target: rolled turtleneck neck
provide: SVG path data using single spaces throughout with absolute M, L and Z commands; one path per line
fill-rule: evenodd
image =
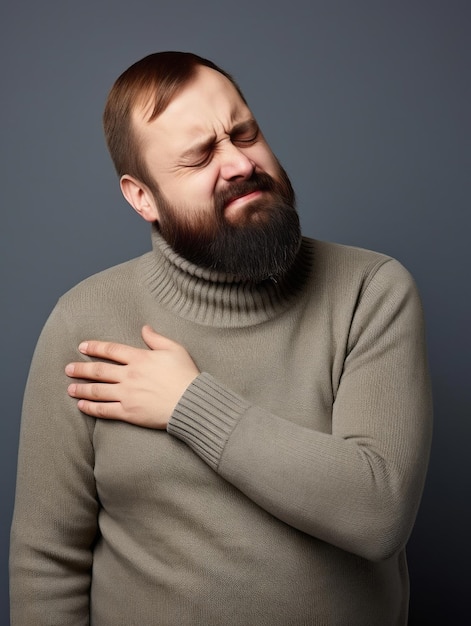
M 200 267 L 188 261 L 176 253 L 160 234 L 157 227 L 152 225 L 152 252 L 143 257 L 144 269 L 144 279 L 153 294 L 165 307 L 181 317 L 200 324 L 218 327 L 241 327 L 253 325 L 267 321 L 285 310 L 300 292 L 311 270 L 312 244 L 303 238 L 297 258 L 291 269 L 284 277 L 266 280 L 260 283 L 244 281 L 227 274 Z

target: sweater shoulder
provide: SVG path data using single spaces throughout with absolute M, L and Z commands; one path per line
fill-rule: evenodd
M 119 304 L 125 299 L 132 297 L 133 293 L 138 291 L 142 282 L 140 268 L 143 260 L 147 258 L 150 252 L 143 255 L 103 270 L 84 279 L 78 283 L 59 298 L 58 306 L 65 309 L 70 308 L 75 309 L 79 306 L 104 306 L 107 302 L 110 306 Z
M 373 267 L 395 259 L 389 255 L 368 249 L 339 243 L 303 237 L 304 241 L 311 249 L 317 262 L 328 262 L 330 265 L 343 267 L 345 263 L 360 268 Z
M 60 297 L 48 319 L 46 327 L 55 339 L 70 337 L 74 340 L 97 336 L 104 340 L 117 341 L 132 343 L 137 329 L 147 322 L 146 297 L 146 287 L 141 265 L 151 253 L 147 253 L 139 257 L 101 271 L 81 281 Z
M 387 254 L 359 247 L 314 239 L 304 238 L 305 245 L 310 248 L 313 261 L 314 273 L 317 279 L 325 280 L 332 284 L 340 286 L 344 284 L 354 284 L 364 287 L 374 278 L 382 282 L 392 282 L 413 283 L 413 278 L 407 269 L 395 258 Z
M 310 251 L 311 261 L 310 284 L 306 290 L 309 302 L 307 306 L 315 305 L 334 310 L 339 315 L 346 315 L 349 319 L 358 308 L 360 301 L 369 302 L 373 300 L 378 303 L 383 300 L 391 304 L 412 297 L 417 301 L 421 300 L 414 280 L 409 271 L 395 258 L 386 254 L 358 247 L 312 239 L 304 239 L 304 244 Z

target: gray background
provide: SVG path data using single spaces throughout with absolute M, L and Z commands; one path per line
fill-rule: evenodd
M 470 221 L 470 1 L 295 1 L 128 1 L 3 1 L 0 11 L 2 156 L 1 170 L 2 402 L 0 445 L 1 524 L 0 529 L 0 626 L 8 625 L 7 574 L 8 535 L 12 511 L 21 399 L 32 351 L 44 321 L 59 295 L 85 276 L 148 250 L 149 229 L 123 201 L 101 136 L 101 112 L 106 94 L 116 76 L 135 60 L 157 49 L 189 49 L 214 60 L 237 77 L 270 143 L 291 176 L 297 191 L 304 232 L 311 236 L 376 249 L 398 257 L 413 273 L 421 290 L 426 312 L 436 411 L 434 444 L 429 475 L 417 524 L 409 546 L 412 592 L 410 624 L 462 624 L 469 593 L 470 455 L 469 327 L 471 320 L 468 241 Z

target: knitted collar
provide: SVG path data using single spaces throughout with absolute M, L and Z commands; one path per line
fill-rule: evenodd
M 242 327 L 261 323 L 273 318 L 289 307 L 293 300 L 300 293 L 312 266 L 311 260 L 312 250 L 308 240 L 303 239 L 297 259 L 289 273 L 279 281 L 268 280 L 258 283 L 242 281 L 224 273 L 202 268 L 189 262 L 177 254 L 161 236 L 157 228 L 152 226 L 152 252 L 143 257 L 144 268 L 144 279 L 153 294 L 165 307 L 181 317 L 200 324 L 216 327 Z

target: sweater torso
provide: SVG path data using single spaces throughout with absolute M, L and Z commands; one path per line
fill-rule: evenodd
M 403 549 L 378 562 L 363 557 L 304 529 L 303 512 L 298 510 L 299 528 L 278 518 L 248 497 L 178 438 L 162 431 L 152 431 L 123 423 L 93 420 L 78 413 L 70 398 L 60 398 L 65 420 L 83 420 L 90 436 L 70 445 L 85 446 L 96 489 L 98 535 L 93 546 L 90 621 L 94 626 L 208 625 L 277 626 L 296 625 L 382 626 L 404 624 L 408 599 L 407 571 Z M 153 252 L 90 278 L 63 297 L 56 312 L 62 321 L 60 358 L 58 369 L 77 357 L 74 350 L 81 340 L 97 338 L 143 347 L 139 329 L 145 324 L 185 346 L 203 373 L 269 414 L 301 427 L 299 437 L 310 431 L 335 435 L 332 419 L 336 396 L 354 339 L 357 304 L 377 272 L 392 262 L 387 256 L 305 239 L 296 267 L 282 283 L 269 282 L 258 289 L 192 267 L 178 260 L 156 235 Z M 278 465 L 279 483 L 297 485 L 289 464 L 292 452 L 287 450 L 285 463 L 281 451 Z M 263 455 L 263 445 L 257 445 L 253 453 Z M 316 507 L 306 494 L 306 507 Z

